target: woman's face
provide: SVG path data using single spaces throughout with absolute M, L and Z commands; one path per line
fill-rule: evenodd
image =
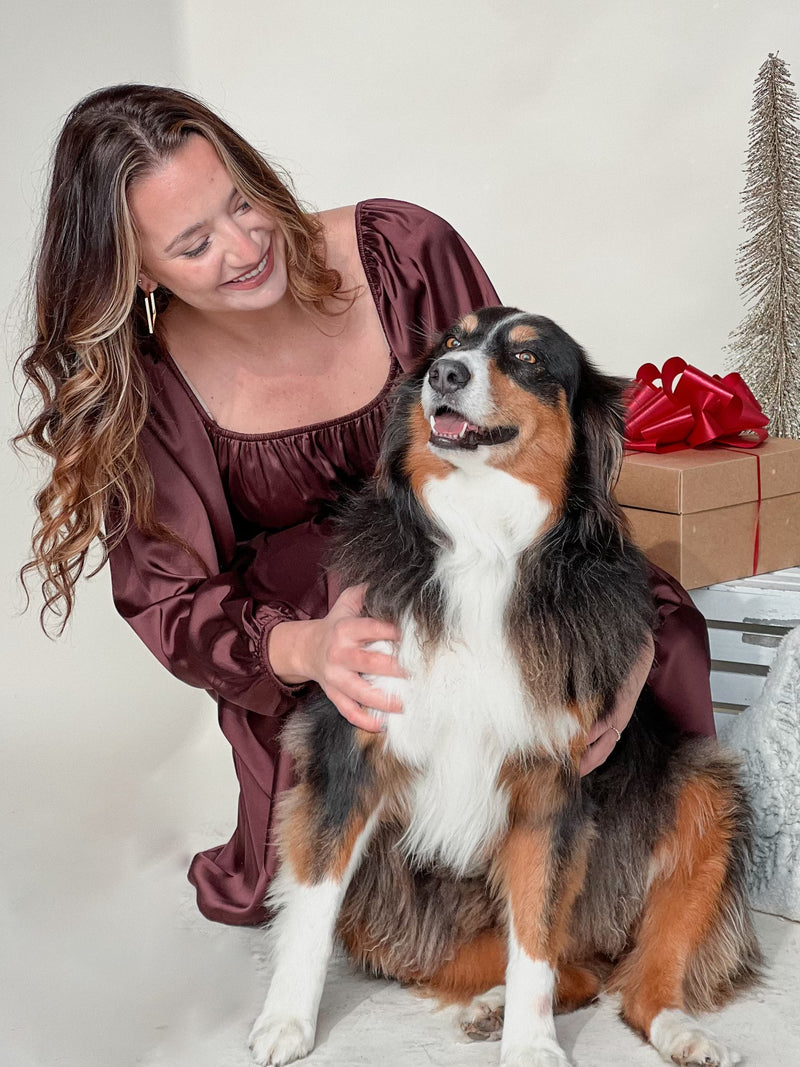
M 200 135 L 194 135 L 161 167 L 130 187 L 127 198 L 140 236 L 141 254 L 140 282 L 147 291 L 160 284 L 186 304 L 203 311 L 216 312 L 259 310 L 276 304 L 287 292 L 287 273 L 284 237 L 272 218 L 249 205 L 235 187 L 211 144 Z

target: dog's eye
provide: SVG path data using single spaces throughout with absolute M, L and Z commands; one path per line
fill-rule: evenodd
M 516 353 L 516 358 L 522 361 L 529 363 L 536 363 L 536 358 L 532 352 L 528 351 L 524 351 L 522 352 Z
M 446 348 L 453 349 L 459 347 L 461 343 L 458 339 L 453 336 L 450 336 L 446 339 L 445 344 Z

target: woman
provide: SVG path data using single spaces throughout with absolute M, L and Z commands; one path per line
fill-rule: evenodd
M 116 607 L 170 672 L 216 697 L 222 729 L 231 744 L 241 789 L 238 827 L 230 843 L 195 856 L 190 872 L 203 914 L 218 921 L 245 924 L 259 921 L 276 858 L 270 835 L 273 800 L 292 780 L 277 738 L 282 719 L 313 680 L 321 686 L 351 723 L 376 728 L 361 706 L 402 711 L 362 680 L 361 673 L 399 674 L 395 657 L 365 650 L 369 642 L 399 636 L 391 625 L 361 616 L 362 589 L 329 590 L 323 566 L 331 510 L 342 491 L 372 474 L 392 383 L 422 357 L 428 339 L 470 309 L 500 301 L 472 252 L 446 222 L 418 207 L 382 199 L 315 215 L 303 211 L 274 169 L 218 117 L 183 92 L 143 86 L 121 86 L 93 93 L 72 111 L 59 138 L 36 282 L 38 336 L 22 366 L 42 396 L 42 408 L 22 435 L 53 459 L 53 476 L 37 498 L 39 517 L 30 567 L 42 572 L 45 607 L 68 619 L 88 549 L 99 538 L 110 561 Z M 704 625 L 683 590 L 664 574 L 653 573 L 661 623 L 654 670 L 650 655 L 637 664 L 609 722 L 597 731 L 583 770 L 602 761 L 617 741 L 647 674 L 657 697 L 681 726 L 713 733 Z

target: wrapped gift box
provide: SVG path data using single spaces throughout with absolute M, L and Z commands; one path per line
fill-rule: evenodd
M 757 522 L 759 535 L 757 574 L 800 565 L 800 440 L 770 438 L 754 450 L 736 450 L 711 446 L 662 454 L 638 453 L 626 455 L 615 494 L 631 525 L 633 536 L 650 560 L 676 577 L 685 587 L 691 589 L 752 575 Z M 759 504 L 757 455 L 760 466 L 761 500 Z

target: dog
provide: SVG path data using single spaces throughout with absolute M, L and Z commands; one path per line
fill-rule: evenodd
M 655 617 L 642 557 L 611 494 L 622 458 L 625 383 L 599 373 L 576 342 L 552 321 L 511 308 L 488 308 L 466 315 L 437 341 L 423 370 L 400 385 L 386 429 L 375 479 L 350 504 L 342 518 L 333 568 L 346 585 L 365 583 L 368 614 L 397 623 L 402 637 L 396 650 L 407 678 L 372 680 L 402 698 L 404 713 L 385 716 L 380 734 L 355 729 L 323 695 L 289 719 L 283 741 L 296 759 L 297 783 L 279 802 L 280 868 L 270 894 L 276 967 L 265 1003 L 250 1038 L 256 1063 L 282 1065 L 305 1056 L 313 1046 L 318 1007 L 335 936 L 361 966 L 462 1007 L 461 1026 L 472 1036 L 501 1035 L 501 1067 L 563 1067 L 569 1063 L 556 1038 L 553 1013 L 591 1002 L 602 988 L 619 992 L 622 1018 L 669 1062 L 727 1067 L 740 1059 L 690 1016 L 720 1005 L 758 976 L 759 954 L 745 891 L 750 816 L 734 761 L 711 740 L 675 736 L 644 687 L 632 720 L 606 763 L 582 780 L 578 769 L 591 726 L 604 718 L 651 634 Z

